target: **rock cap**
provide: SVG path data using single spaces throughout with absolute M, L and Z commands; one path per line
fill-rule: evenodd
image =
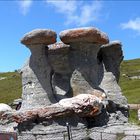
M 114 40 L 116 41 L 111 41 L 110 43 L 103 45 L 102 44 L 102 48 L 105 48 L 110 47 L 108 48 L 116 46 L 117 47 L 121 47 L 122 45 L 122 43 L 118 40 Z
M 36 29 L 26 34 L 25 35 L 21 40 L 21 43 L 28 46 L 29 45 L 39 44 L 43 44 L 47 45 L 52 44 L 56 42 L 56 38 L 57 36 L 55 32 L 49 29 Z
M 53 51 L 63 49 L 71 47 L 70 46 L 65 44 L 62 42 L 58 42 L 53 44 L 52 44 L 48 46 L 49 50 L 49 51 Z
M 101 44 L 101 45 L 109 43 L 109 39 L 107 35 L 103 32 L 102 32 L 98 29 L 94 27 L 85 27 L 81 28 L 76 28 L 62 31 L 59 35 L 62 42 L 66 43 L 64 44 L 69 44 L 75 42 L 83 42 L 94 43 Z

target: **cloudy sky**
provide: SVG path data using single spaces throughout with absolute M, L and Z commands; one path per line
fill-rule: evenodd
M 100 1 L 100 0 L 94 1 L 96 0 L 84 0 L 86 1 L 78 0 L 54 0 L 56 1 L 50 0 L 21 0 L 13 1 L 15 0 L 8 1 L 0 0 L 0 34 L 1 32 L 0 39 L 0 72 L 8 71 L 12 71 L 16 69 L 20 69 L 24 63 L 30 55 L 30 53 L 28 49 L 20 43 L 20 39 L 22 38 L 24 34 L 34 29 L 38 28 L 53 29 L 59 34 L 59 32 L 65 29 L 72 28 L 90 26 L 94 26 L 107 33 L 111 41 L 115 40 L 119 40 L 122 42 L 123 46 L 124 55 L 124 59 L 131 59 L 140 58 L 140 1 L 121 1 L 115 0 L 117 1 L 104 0 Z

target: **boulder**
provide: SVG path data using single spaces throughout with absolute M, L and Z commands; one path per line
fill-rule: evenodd
M 51 30 L 47 29 L 36 29 L 32 31 L 24 35 L 25 36 L 21 39 L 21 43 L 27 46 L 29 45 L 42 44 L 47 45 L 52 44 L 56 42 L 56 38 L 57 36 L 55 32 Z
M 57 140 L 68 139 L 68 132 L 70 133 L 70 137 L 74 140 L 95 139 L 97 133 L 92 132 L 94 128 L 98 130 L 103 130 L 103 126 L 121 124 L 125 124 L 128 120 L 128 107 L 126 98 L 122 94 L 121 90 L 118 84 L 120 72 L 119 69 L 120 64 L 123 58 L 122 47 L 121 49 L 122 44 L 118 41 L 114 41 L 110 43 L 107 35 L 98 29 L 93 27 L 83 27 L 85 28 L 80 28 L 65 30 L 60 33 L 60 38 L 62 42 L 55 43 L 56 41 L 56 33 L 51 30 L 38 29 L 26 34 L 21 41 L 25 45 L 31 50 L 31 56 L 22 69 L 22 84 L 23 88 L 21 109 L 18 111 L 5 114 L 3 117 L 18 123 L 17 129 L 19 133 L 18 140 L 28 140 L 42 139 Z M 105 137 L 115 138 L 116 136 L 104 134 Z
M 0 112 L 3 113 L 1 112 L 11 111 L 12 109 L 10 106 L 4 103 L 0 103 Z
M 60 33 L 60 38 L 65 44 L 69 44 L 75 42 L 84 42 L 98 44 L 107 44 L 109 41 L 108 36 L 103 32 L 102 32 L 98 29 L 94 27 L 86 27 L 82 28 L 78 28 L 65 30 L 61 32 Z

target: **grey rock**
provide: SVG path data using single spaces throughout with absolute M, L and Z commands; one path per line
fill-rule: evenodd
M 122 139 L 123 140 L 138 140 L 134 137 L 136 136 L 127 136 Z
M 68 44 L 76 42 L 84 42 L 98 44 L 107 44 L 109 41 L 108 36 L 103 32 L 102 32 L 98 29 L 94 27 L 84 27 L 82 28 L 78 28 L 65 30 L 61 32 L 60 33 L 59 35 L 61 40 L 66 44 Z
M 103 45 L 101 49 L 101 53 L 103 62 L 105 67 L 105 70 L 108 72 L 112 72 L 112 73 L 116 78 L 117 82 L 119 81 L 120 71 L 120 64 L 123 59 L 123 55 L 121 46 L 122 46 L 121 42 L 119 41 L 113 41 L 108 44 Z
M 69 45 L 65 45 L 64 43 L 61 42 L 57 43 L 56 43 L 52 45 L 47 46 L 49 47 L 48 58 L 49 61 L 53 71 L 52 76 L 52 82 L 51 80 L 53 91 L 57 101 L 64 98 L 72 97 L 72 94 L 70 84 L 70 77 L 72 72 L 71 69 L 69 59 L 69 55 L 70 51 L 69 49 Z
M 104 76 L 101 83 L 100 84 L 100 88 L 104 89 L 104 90 L 107 95 L 108 100 L 109 100 L 118 105 L 121 107 L 125 107 L 126 108 L 128 107 L 126 98 L 122 95 L 121 89 L 117 83 L 116 79 L 112 72 L 106 72 L 105 71 Z
M 79 140 L 86 136 L 86 122 L 82 119 L 75 116 L 70 116 L 72 117 L 68 117 L 57 119 L 51 120 L 46 122 L 42 122 L 42 124 L 37 124 L 35 125 L 31 123 L 30 122 L 30 126 L 28 123 L 23 126 L 21 125 L 18 126 L 20 131 L 19 136 L 21 136 L 19 139 L 19 140 L 23 140 L 22 139 L 22 135 L 26 133 L 27 135 L 32 137 L 33 135 L 37 137 L 35 138 L 38 140 L 43 139 L 43 140 L 47 139 L 52 140 L 63 140 L 64 138 L 68 140 L 68 134 L 66 124 L 66 122 L 68 122 L 71 128 L 72 138 L 75 140 L 79 139 Z
M 27 65 L 23 67 L 22 72 L 22 84 L 23 88 L 22 99 L 23 99 L 21 109 L 29 109 L 49 105 L 56 102 L 54 97 L 53 95 L 51 82 L 51 67 L 47 59 L 47 50 L 46 46 L 42 45 L 43 46 L 37 45 L 32 45 L 28 48 L 30 48 L 32 54 Z
M 98 89 L 100 81 L 101 80 L 103 76 L 102 73 L 99 73 L 100 66 L 99 68 L 97 57 L 97 53 L 98 53 L 100 49 L 100 45 L 96 45 L 92 43 L 71 43 L 70 45 L 72 52 L 71 50 L 70 57 L 70 64 L 73 71 L 73 73 L 71 79 L 71 84 L 73 84 L 74 86 L 74 82 L 78 89 L 82 88 L 81 90 L 82 92 L 83 88 L 86 94 L 90 89 L 90 93 L 93 89 Z M 75 94 L 74 92 L 73 94 Z
M 109 42 L 107 35 L 96 28 L 90 27 L 86 28 L 80 28 L 67 30 L 60 32 L 60 38 L 63 42 L 56 43 L 56 32 L 49 30 L 35 30 L 25 35 L 21 42 L 29 48 L 31 52 L 31 56 L 28 61 L 21 70 L 22 76 L 22 85 L 23 89 L 22 98 L 22 104 L 21 108 L 14 117 L 19 122 L 17 129 L 19 135 L 17 139 L 22 140 L 28 139 L 32 140 L 59 140 L 68 139 L 68 135 L 67 131 L 66 122 L 70 124 L 73 140 L 99 139 L 110 140 L 117 139 L 117 133 L 122 133 L 126 134 L 130 130 L 130 125 L 125 125 L 128 120 L 128 107 L 126 98 L 122 94 L 121 90 L 118 84 L 120 74 L 119 67 L 123 57 L 121 46 L 122 46 L 119 41 Z M 89 111 L 88 104 L 90 100 L 85 101 L 82 97 L 82 101 L 73 100 L 77 94 L 91 94 L 100 99 L 104 99 L 104 104 L 102 100 L 99 111 L 100 113 L 95 113 L 97 106 L 91 111 L 97 116 L 90 116 L 92 115 L 84 116 L 83 113 Z M 63 106 L 71 104 L 72 108 L 64 109 Z M 139 132 L 138 128 L 134 129 L 131 128 L 131 132 Z M 77 112 L 80 111 L 76 108 L 82 105 L 81 114 Z M 56 108 L 59 103 L 60 108 Z M 64 98 L 72 97 L 69 99 L 64 99 Z M 53 105 L 54 109 L 50 109 Z
M 55 32 L 51 30 L 47 29 L 49 30 L 43 29 L 38 29 L 34 30 L 24 35 L 25 36 L 21 39 L 21 43 L 28 46 L 29 45 L 38 44 L 42 44 L 47 45 L 52 44 L 56 42 L 56 38 L 57 36 Z

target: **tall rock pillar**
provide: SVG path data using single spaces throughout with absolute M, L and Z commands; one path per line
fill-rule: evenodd
M 21 43 L 25 45 L 29 48 L 31 52 L 31 57 L 30 55 L 29 61 L 26 66 L 22 69 L 22 79 L 23 91 L 22 96 L 23 100 L 22 104 L 21 109 L 29 109 L 34 108 L 41 107 L 55 103 L 55 99 L 54 99 L 52 90 L 51 81 L 51 68 L 47 56 L 48 58 L 48 46 L 46 45 L 52 44 L 56 42 L 56 34 L 54 31 L 50 30 L 37 29 L 32 31 L 27 34 L 22 38 Z
M 100 49 L 101 45 L 105 44 L 109 42 L 107 35 L 96 28 L 91 27 L 88 27 L 84 28 L 80 28 L 65 30 L 60 33 L 60 38 L 65 44 L 69 44 L 70 46 L 70 50 L 69 59 L 71 68 L 73 72 L 71 77 L 71 81 L 70 81 L 74 96 L 75 95 L 83 93 L 91 93 L 95 90 L 93 89 L 98 89 L 101 79 L 102 77 L 100 72 L 99 74 L 99 67 L 98 62 L 97 55 Z

